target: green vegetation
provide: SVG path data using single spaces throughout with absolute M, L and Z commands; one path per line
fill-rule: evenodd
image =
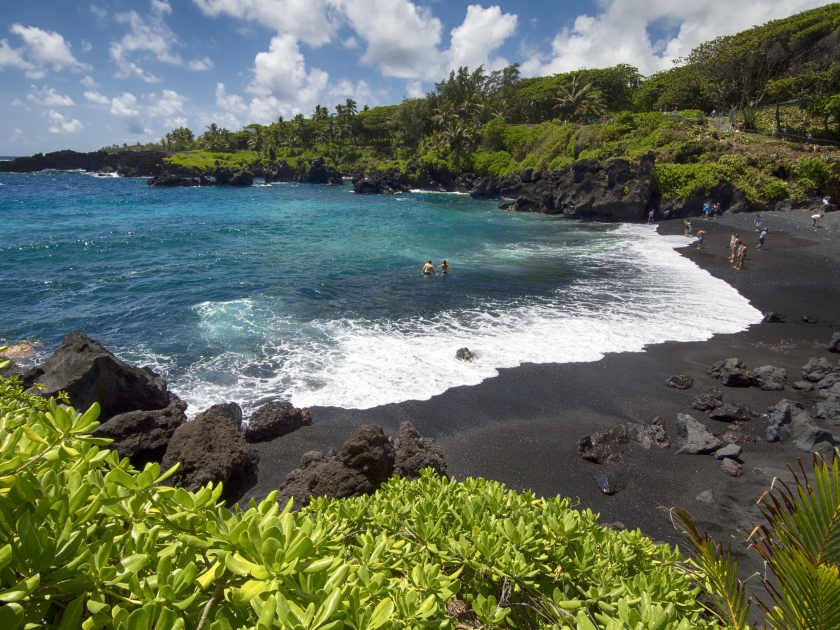
M 372 496 L 340 501 L 316 500 L 300 514 L 278 505 L 274 494 L 244 511 L 219 504 L 222 486 L 210 484 L 194 493 L 161 485 L 175 469 L 162 473 L 156 463 L 137 471 L 89 433 L 98 426 L 96 404 L 84 414 L 23 391 L 20 381 L 0 379 L 0 626 L 5 630 L 20 628 L 160 630 L 181 629 L 393 630 L 399 628 L 454 629 L 468 627 L 553 628 L 571 630 L 710 630 L 715 625 L 703 615 L 679 552 L 652 542 L 637 531 L 617 532 L 600 527 L 593 512 L 572 510 L 569 499 L 540 499 L 530 493 L 516 493 L 495 482 L 469 479 L 462 483 L 437 477 L 428 469 L 417 482 L 394 479 Z
M 308 118 L 302 112 L 290 120 L 279 119 L 270 125 L 250 124 L 235 133 L 212 124 L 197 138 L 188 128 L 174 129 L 157 144 L 133 147 L 177 152 L 169 158 L 172 163 L 204 169 L 216 166 L 246 167 L 282 159 L 294 166 L 318 156 L 344 173 L 396 169 L 412 177 L 425 170 L 432 173 L 472 171 L 478 174 L 497 176 L 527 168 L 557 169 L 581 159 L 635 159 L 653 150 L 662 194 L 684 200 L 728 181 L 744 191 L 749 200 L 773 202 L 823 192 L 840 199 L 840 64 L 835 53 L 840 36 L 840 4 L 832 4 L 701 44 L 672 69 L 646 77 L 627 64 L 601 69 L 586 69 L 544 77 L 522 78 L 517 64 L 488 74 L 483 68 L 455 70 L 424 97 L 407 99 L 400 104 L 361 109 L 351 98 L 331 110 L 319 103 Z M 818 178 L 800 174 L 799 159 L 817 159 L 825 172 Z M 705 119 L 713 110 L 724 116 L 734 111 L 734 125 L 759 134 L 727 133 L 728 118 Z
M 764 582 L 770 601 L 757 600 L 758 605 L 766 615 L 766 622 L 772 630 L 814 630 L 840 627 L 840 484 L 840 451 L 829 462 L 814 453 L 813 476 L 810 481 L 800 460 L 801 476 L 791 468 L 794 479 L 793 489 L 777 480 L 777 490 L 765 493 L 757 502 L 766 523 L 754 528 L 745 539 L 769 569 L 772 579 L 765 575 Z M 751 602 L 747 596 L 746 585 L 738 577 L 738 558 L 729 547 L 726 551 L 698 530 L 690 515 L 684 511 L 674 509 L 674 522 L 683 529 L 696 553 L 695 559 L 689 563 L 695 568 L 693 575 L 708 597 L 708 608 L 719 620 L 724 627 L 734 630 L 748 630 Z

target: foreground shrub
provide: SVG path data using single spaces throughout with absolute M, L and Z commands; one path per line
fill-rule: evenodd
M 289 504 L 281 511 L 273 495 L 244 511 L 219 504 L 222 486 L 209 484 L 196 493 L 160 485 L 175 469 L 162 473 L 156 463 L 139 472 L 106 448 L 107 441 L 89 436 L 97 425 L 98 405 L 83 414 L 22 391 L 19 381 L 0 380 L 0 628 L 121 629 L 129 630 L 210 629 L 365 630 L 405 628 L 549 627 L 583 630 L 687 630 L 713 627 L 702 616 L 676 550 L 653 543 L 638 531 L 615 532 L 598 527 L 596 514 L 571 510 L 568 498 L 547 500 L 506 490 L 501 484 L 477 479 L 458 484 L 425 471 L 420 481 L 393 480 L 372 496 L 337 501 L 317 500 L 302 513 L 293 513 Z

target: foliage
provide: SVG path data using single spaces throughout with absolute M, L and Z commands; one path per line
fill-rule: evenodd
M 98 404 L 84 414 L 24 392 L 19 380 L 0 380 L 0 627 L 151 630 L 184 629 L 390 630 L 400 628 L 508 627 L 622 630 L 711 630 L 694 599 L 696 593 L 683 574 L 679 552 L 652 542 L 637 531 L 616 532 L 599 527 L 595 513 L 572 510 L 568 499 L 542 499 L 481 479 L 458 483 L 425 471 L 418 482 L 393 479 L 374 495 L 339 501 L 316 500 L 302 513 L 291 512 L 291 502 L 282 511 L 273 494 L 244 511 L 220 505 L 221 485 L 209 484 L 195 493 L 162 485 L 175 468 L 161 475 L 158 464 L 148 464 L 141 473 L 104 446 L 109 441 L 89 436 L 97 425 Z
M 758 606 L 765 612 L 768 625 L 774 630 L 818 630 L 840 627 L 840 451 L 830 462 L 814 453 L 812 480 L 808 476 L 800 459 L 798 473 L 791 468 L 793 488 L 776 479 L 777 489 L 764 493 L 758 502 L 765 523 L 756 527 L 746 538 L 751 548 L 758 553 L 772 574 L 772 580 L 765 576 L 764 583 L 771 601 L 766 603 L 757 598 Z M 674 511 L 675 522 L 683 528 L 696 552 L 690 572 L 710 598 L 710 609 L 726 626 L 739 630 L 746 627 L 750 605 L 743 583 L 737 579 L 737 558 L 712 542 L 707 535 L 700 533 L 687 512 Z
M 689 164 L 658 164 L 656 172 L 660 190 L 663 196 L 681 200 L 685 200 L 699 193 L 708 194 L 712 189 L 733 178 L 731 169 L 727 165 L 706 163 L 693 163 Z

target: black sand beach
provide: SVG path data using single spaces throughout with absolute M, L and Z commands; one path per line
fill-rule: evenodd
M 768 444 L 763 438 L 767 423 L 764 418 L 742 423 L 743 432 L 760 438 L 757 443 L 744 445 L 741 457 L 745 474 L 737 478 L 726 476 L 713 456 L 675 454 L 676 448 L 644 450 L 632 443 L 619 463 L 600 465 L 584 461 L 576 450 L 580 437 L 628 421 L 647 423 L 661 415 L 671 436 L 678 413 L 688 413 L 721 436 L 728 428 L 689 406 L 694 396 L 715 385 L 724 392 L 724 402 L 741 402 L 760 414 L 783 398 L 800 401 L 810 408 L 821 397 L 791 389 L 780 392 L 722 387 L 706 374 L 713 362 L 739 356 L 750 368 L 770 364 L 787 369 L 789 384 L 799 379 L 800 367 L 811 357 L 825 357 L 835 364 L 840 357 L 826 352 L 827 343 L 840 325 L 840 213 L 826 215 L 815 230 L 807 210 L 765 214 L 769 235 L 763 251 L 754 250 L 759 238 L 753 227 L 754 214 L 728 215 L 715 220 L 694 219 L 694 230 L 707 229 L 705 249 L 686 248 L 679 251 L 703 268 L 734 286 L 759 310 L 786 314 L 787 323 L 761 323 L 740 334 L 716 336 L 706 342 L 657 344 L 637 353 L 611 354 L 597 362 L 522 366 L 500 371 L 500 375 L 475 386 L 454 388 L 427 401 L 414 401 L 363 410 L 312 408 L 313 425 L 259 446 L 260 481 L 244 495 L 260 498 L 278 487 L 305 451 L 339 448 L 358 424 L 377 423 L 394 436 L 401 421 L 410 420 L 421 433 L 442 444 L 451 474 L 459 480 L 474 475 L 498 480 L 515 489 L 531 489 L 538 494 L 577 497 L 580 506 L 600 513 L 602 522 L 620 521 L 629 528 L 639 528 L 654 539 L 682 545 L 683 541 L 668 520 L 666 507 L 683 506 L 713 535 L 740 540 L 735 531 L 758 518 L 754 503 L 776 476 L 787 476 L 786 464 L 809 455 L 788 444 Z M 730 269 L 728 244 L 731 231 L 737 231 L 750 249 L 744 270 Z M 611 469 L 622 472 L 627 488 L 609 497 L 600 491 L 594 476 Z M 682 391 L 668 387 L 665 380 L 676 373 L 694 377 L 694 388 Z M 660 223 L 661 234 L 682 234 L 682 220 Z M 708 489 L 714 498 L 711 504 L 695 498 Z

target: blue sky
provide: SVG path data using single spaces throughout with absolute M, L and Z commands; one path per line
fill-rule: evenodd
M 736 5 L 729 0 L 611 0 L 568 2 L 564 0 L 507 0 L 483 3 L 436 0 L 32 0 L 28 2 L 5 0 L 0 15 L 0 155 L 24 155 L 61 149 L 94 150 L 103 145 L 155 141 L 171 128 L 185 124 L 198 133 L 213 121 L 234 131 L 251 122 L 267 122 L 302 111 L 308 115 L 317 102 L 331 107 L 349 97 L 369 106 L 398 102 L 404 97 L 424 94 L 451 69 L 463 65 L 493 69 L 518 61 L 525 77 L 626 62 L 636 65 L 645 75 L 667 67 L 702 41 L 827 3 L 819 0 L 756 0 Z

